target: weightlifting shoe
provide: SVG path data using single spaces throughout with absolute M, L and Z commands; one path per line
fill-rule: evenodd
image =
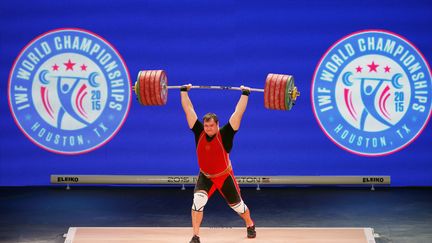
M 255 225 L 254 225 L 247 227 L 247 238 L 255 238 L 256 236 Z
M 200 243 L 200 239 L 199 236 L 195 235 L 194 235 L 190 241 L 189 243 Z

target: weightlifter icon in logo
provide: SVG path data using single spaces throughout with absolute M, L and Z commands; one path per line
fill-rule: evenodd
M 355 79 L 360 82 L 360 96 L 361 100 L 364 105 L 360 114 L 359 117 L 353 104 L 352 97 L 352 90 L 349 88 L 354 85 L 350 78 L 354 73 L 347 71 L 342 76 L 342 82 L 347 87 L 343 90 L 345 107 L 349 112 L 349 113 L 354 120 L 360 119 L 360 130 L 365 130 L 365 123 L 366 119 L 369 115 L 374 119 L 389 127 L 394 126 L 391 123 L 392 117 L 389 113 L 389 111 L 401 112 L 405 111 L 403 105 L 396 109 L 388 109 L 388 98 L 393 95 L 391 91 L 393 89 L 400 89 L 404 86 L 397 82 L 402 75 L 398 73 L 393 76 L 392 79 L 379 78 L 361 77 Z M 375 87 L 372 85 L 366 85 L 367 81 L 372 82 L 376 82 Z M 376 99 L 379 95 L 379 101 L 376 105 Z M 384 84 L 385 88 L 383 90 L 382 88 Z M 386 83 L 390 81 L 390 85 Z M 392 88 L 389 88 L 391 84 Z
M 101 146 L 110 140 L 119 130 L 126 118 L 130 105 L 131 88 L 129 74 L 126 66 L 117 51 L 105 40 L 93 33 L 80 29 L 59 29 L 44 34 L 34 40 L 26 46 L 18 57 L 11 71 L 9 82 L 9 102 L 11 111 L 18 126 L 31 141 L 43 148 L 52 152 L 64 154 L 78 154 L 91 151 Z
M 398 35 L 385 31 L 374 30 L 355 33 L 344 38 L 331 47 L 321 60 L 314 75 L 312 89 L 312 100 L 314 113 L 322 129 L 331 140 L 344 149 L 356 154 L 370 156 L 386 155 L 402 149 L 414 140 L 426 126 L 431 114 L 431 74 L 428 64 L 419 51 L 410 43 Z
M 64 115 L 70 115 L 74 119 L 86 125 L 90 124 L 86 106 L 83 105 L 83 100 L 88 95 L 87 84 L 81 81 L 87 81 L 91 88 L 96 88 L 100 86 L 96 81 L 96 77 L 100 74 L 93 72 L 86 78 L 67 76 L 53 76 L 56 80 L 58 98 L 60 102 L 60 108 L 55 118 L 54 115 L 54 111 L 51 105 L 50 99 L 48 94 L 49 88 L 50 81 L 47 79 L 48 70 L 44 70 L 40 72 L 39 79 L 42 85 L 40 88 L 42 103 L 46 113 L 53 119 L 58 121 L 56 127 L 60 128 Z M 73 80 L 73 83 L 69 84 L 63 80 L 68 79 Z M 78 91 L 75 97 L 75 92 L 78 87 Z M 94 111 L 96 107 L 92 107 Z M 96 106 L 97 111 L 99 110 Z

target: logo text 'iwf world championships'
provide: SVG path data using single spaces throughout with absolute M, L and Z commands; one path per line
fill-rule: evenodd
M 106 41 L 100 37 L 88 31 L 77 29 L 61 29 L 46 33 L 38 37 L 25 47 L 17 59 L 12 69 L 9 81 L 9 102 L 12 113 L 18 126 L 31 141 L 45 149 L 53 152 L 65 154 L 77 154 L 91 151 L 103 145 L 113 137 L 123 124 L 130 106 L 130 78 L 125 64 L 115 49 Z
M 409 42 L 395 34 L 384 31 L 364 31 L 352 34 L 339 41 L 324 55 L 315 72 L 312 89 L 312 97 L 314 113 L 322 129 L 331 140 L 341 147 L 356 154 L 372 156 L 389 154 L 404 148 L 418 136 L 427 124 L 431 111 L 431 75 L 428 64 L 419 51 Z

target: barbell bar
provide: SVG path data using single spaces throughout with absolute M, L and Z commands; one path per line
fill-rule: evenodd
M 269 73 L 267 76 L 264 89 L 254 88 L 249 89 L 254 92 L 264 92 L 264 105 L 267 109 L 280 110 L 290 110 L 293 106 L 300 95 L 300 93 L 294 83 L 294 78 L 290 75 Z M 161 70 L 143 70 L 138 73 L 137 81 L 133 87 L 134 91 L 140 104 L 147 106 L 165 105 L 167 103 L 168 93 L 168 89 L 179 89 L 183 86 L 168 86 L 168 79 L 165 71 Z M 223 86 L 193 85 L 191 89 L 202 89 L 225 90 L 241 90 L 241 87 Z

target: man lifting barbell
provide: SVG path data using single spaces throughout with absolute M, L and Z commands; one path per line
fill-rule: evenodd
M 167 104 L 168 89 L 180 89 L 182 106 L 185 112 L 189 128 L 195 133 L 196 148 L 200 172 L 195 186 L 192 209 L 192 216 L 193 236 L 190 243 L 200 243 L 199 231 L 203 216 L 203 208 L 216 189 L 220 192 L 232 209 L 238 213 L 244 220 L 247 228 L 247 238 L 256 238 L 255 226 L 250 216 L 250 211 L 241 198 L 240 190 L 234 175 L 229 157 L 234 137 L 239 127 L 248 102 L 248 97 L 251 91 L 264 92 L 264 105 L 267 109 L 280 110 L 291 110 L 297 98 L 300 94 L 295 86 L 293 76 L 281 74 L 268 74 L 266 80 L 264 89 L 259 89 L 246 87 L 216 86 L 194 86 L 190 85 L 176 86 L 168 86 L 168 80 L 166 74 L 163 70 L 147 70 L 139 72 L 137 80 L 133 88 L 140 104 L 148 106 L 153 105 L 163 105 Z M 228 123 L 219 130 L 219 120 L 215 114 L 209 113 L 204 116 L 202 124 L 198 119 L 188 93 L 191 88 L 229 90 L 241 90 L 242 94 Z
M 229 155 L 232 147 L 234 135 L 238 130 L 248 102 L 248 96 L 250 93 L 250 88 L 242 86 L 240 87 L 242 94 L 238 102 L 234 112 L 226 125 L 219 129 L 219 121 L 217 117 L 214 113 L 208 113 L 204 116 L 202 124 L 198 119 L 188 93 L 192 85 L 181 86 L 181 101 L 189 127 L 195 134 L 196 147 L 199 166 L 200 170 L 194 191 L 192 210 L 191 214 L 192 216 L 193 236 L 190 243 L 200 243 L 199 232 L 200 225 L 203 218 L 203 210 L 208 200 L 217 189 L 232 209 L 239 214 L 245 222 L 247 229 L 247 238 L 256 238 L 255 226 L 250 215 L 250 211 L 241 198 L 240 189 L 234 176 Z

